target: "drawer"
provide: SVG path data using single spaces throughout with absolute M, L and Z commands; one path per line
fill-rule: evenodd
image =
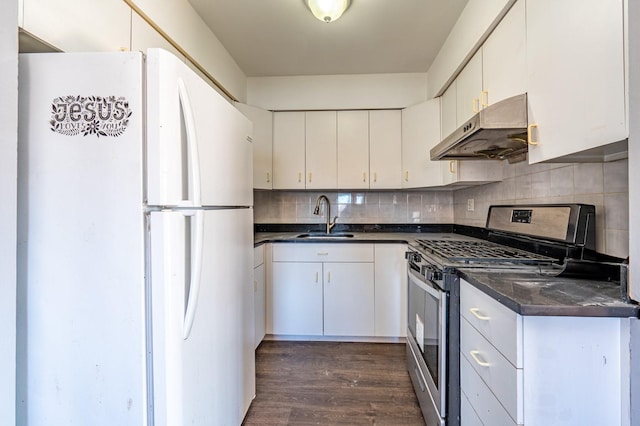
M 297 244 L 285 243 L 285 244 L 273 244 L 273 261 L 314 262 L 374 262 L 374 244 L 355 244 L 325 243 Z
M 471 325 L 477 330 L 511 362 L 516 368 L 522 368 L 523 364 L 522 355 L 522 317 L 462 279 L 460 279 L 460 312 L 462 317 L 468 320 Z
M 467 399 L 470 406 L 465 409 L 468 412 L 470 408 L 476 413 L 482 424 L 486 425 L 515 426 L 516 424 L 495 396 L 472 367 L 463 355 L 460 360 L 461 386 L 461 400 Z M 466 420 L 461 418 L 463 426 L 467 424 Z
M 523 369 L 517 369 L 464 318 L 460 322 L 460 347 L 461 355 L 465 358 L 513 419 L 520 423 L 523 423 Z
M 264 249 L 265 245 L 264 244 L 253 248 L 255 249 L 254 250 L 254 268 L 255 268 L 264 263 Z

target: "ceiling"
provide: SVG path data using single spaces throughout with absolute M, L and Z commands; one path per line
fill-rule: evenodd
M 340 19 L 328 24 L 317 20 L 307 8 L 303 0 L 188 0 L 248 77 L 271 76 L 350 74 L 426 72 L 468 0 L 352 0 L 352 4 Z

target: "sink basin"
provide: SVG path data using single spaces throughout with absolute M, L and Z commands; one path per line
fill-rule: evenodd
M 303 239 L 338 239 L 353 238 L 355 234 L 345 233 L 332 233 L 328 234 L 324 233 L 303 233 L 305 234 L 300 234 L 296 236 L 296 238 Z

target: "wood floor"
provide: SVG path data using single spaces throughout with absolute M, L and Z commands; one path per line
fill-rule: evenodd
M 303 342 L 263 341 L 256 353 L 257 394 L 242 425 L 395 425 L 425 425 L 406 369 L 405 344 L 370 343 Z

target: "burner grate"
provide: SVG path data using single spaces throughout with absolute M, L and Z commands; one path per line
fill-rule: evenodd
M 444 258 L 449 261 L 466 262 L 498 262 L 531 263 L 535 264 L 542 263 L 552 263 L 555 259 L 545 256 L 501 245 L 486 241 L 468 241 L 446 240 L 417 240 L 417 242 L 423 250 Z

